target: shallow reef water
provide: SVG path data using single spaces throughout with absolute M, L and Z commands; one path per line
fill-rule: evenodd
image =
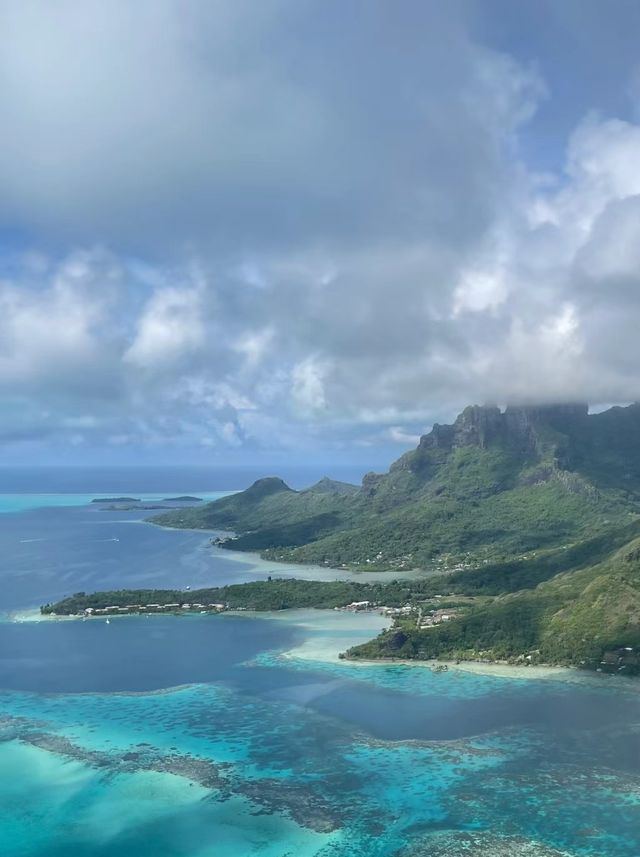
M 107 624 L 98 620 L 31 623 L 4 622 L 0 626 L 0 853 L 5 857 L 101 857 L 108 854 L 166 857 L 461 857 L 637 857 L 640 852 L 640 686 L 636 682 L 592 677 L 507 678 L 452 670 L 438 675 L 420 666 L 350 664 L 337 660 L 336 651 L 372 632 L 372 617 L 331 615 L 321 619 L 306 612 L 274 617 L 122 617 Z M 84 519 L 69 509 L 69 532 Z M 70 569 L 67 584 L 73 590 L 78 582 Z M 118 576 L 107 557 L 110 581 Z
M 419 667 L 365 667 L 282 658 L 276 647 L 270 656 L 260 652 L 218 672 L 217 678 L 164 691 L 42 692 L 6 689 L 0 695 L 1 853 L 5 854 L 102 853 L 320 855 L 339 857 L 445 854 L 600 855 L 635 857 L 640 853 L 640 730 L 636 686 L 515 680 L 455 672 L 437 675 Z M 211 629 L 212 652 L 219 636 L 255 629 L 256 647 L 279 642 L 265 634 L 270 619 L 195 620 Z M 155 620 L 127 619 L 113 622 L 116 640 L 120 628 L 142 626 L 141 633 Z M 290 632 L 279 643 L 283 650 L 292 644 Z M 112 649 L 119 659 L 126 657 L 115 642 Z M 89 623 L 76 622 L 79 637 Z M 181 623 L 166 616 L 161 624 Z M 62 626 L 50 623 L 51 634 Z

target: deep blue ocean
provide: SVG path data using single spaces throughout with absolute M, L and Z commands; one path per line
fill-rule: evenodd
M 125 586 L 201 586 L 278 574 L 335 575 L 339 573 L 274 565 L 249 556 L 231 556 L 210 546 L 207 533 L 163 530 L 144 522 L 145 513 L 108 511 L 91 498 L 125 493 L 154 503 L 184 492 L 208 498 L 244 487 L 259 475 L 247 472 L 131 471 L 0 471 L 0 784 L 0 855 L 204 857 L 400 857 L 476 855 L 638 857 L 640 853 L 640 682 L 560 673 L 546 678 L 501 677 L 452 670 L 441 675 L 419 666 L 344 664 L 334 653 L 375 633 L 376 618 L 310 611 L 274 616 L 155 616 L 31 622 L 30 609 L 71 592 Z M 290 480 L 299 488 L 322 475 L 310 471 Z

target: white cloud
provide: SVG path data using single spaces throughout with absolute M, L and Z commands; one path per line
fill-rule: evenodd
M 454 291 L 453 302 L 453 315 L 456 316 L 465 311 L 480 312 L 496 308 L 505 300 L 508 288 L 503 271 L 496 264 L 491 270 L 473 269 L 462 272 L 461 281 Z
M 577 169 L 575 138 L 568 145 L 570 168 L 562 179 L 540 183 L 534 174 L 520 183 L 507 208 L 473 250 L 457 256 L 429 239 L 378 243 L 368 252 L 362 247 L 298 247 L 295 252 L 263 255 L 259 265 L 268 287 L 256 289 L 225 264 L 205 259 L 166 266 L 116 257 L 99 250 L 77 251 L 59 261 L 31 253 L 0 286 L 0 387 L 5 397 L 18 395 L 33 425 L 85 438 L 104 436 L 110 442 L 206 444 L 213 447 L 304 445 L 372 435 L 372 427 L 379 426 L 379 440 L 409 445 L 418 435 L 401 427 L 444 417 L 468 401 L 535 401 L 584 398 L 596 401 L 633 400 L 640 394 L 636 368 L 638 362 L 640 207 L 633 183 L 610 178 L 624 169 L 616 161 L 621 146 L 625 171 L 636 169 L 621 135 L 634 140 L 637 128 L 614 126 L 615 134 L 592 121 L 580 127 L 580 150 L 590 153 L 599 140 L 598 158 L 584 156 L 589 168 Z M 15 430 L 32 431 L 23 421 Z
M 224 442 L 230 446 L 241 446 L 242 441 L 238 433 L 238 429 L 236 424 L 230 421 L 229 421 L 222 424 L 219 429 L 219 433 Z
M 250 369 L 254 369 L 264 360 L 273 344 L 274 334 L 273 328 L 269 327 L 261 330 L 249 330 L 239 335 L 236 340 L 231 342 L 231 348 L 244 358 L 245 368 Z
M 397 443 L 408 446 L 416 446 L 420 439 L 420 435 L 414 433 L 408 432 L 400 426 L 393 426 L 388 429 L 387 434 L 388 438 L 395 443 Z
M 16 281 L 6 280 L 0 283 L 0 384 L 5 391 L 24 385 L 38 387 L 48 384 L 63 388 L 68 384 L 79 391 L 87 390 L 92 386 L 99 392 L 102 375 L 101 366 L 111 358 L 111 344 L 108 339 L 99 346 L 98 331 L 106 322 L 115 296 L 111 290 L 119 276 L 110 259 L 99 252 L 87 251 L 72 254 L 51 271 L 45 282 L 37 281 L 31 289 Z M 27 272 L 32 273 L 32 263 L 27 259 Z
M 327 406 L 324 381 L 329 367 L 314 356 L 309 356 L 295 365 L 292 370 L 291 375 L 292 386 L 291 390 L 294 403 L 304 412 L 312 412 L 321 410 Z
M 168 287 L 158 289 L 148 301 L 138 321 L 134 340 L 124 355 L 124 361 L 142 368 L 165 371 L 201 348 L 205 342 L 206 332 L 201 313 L 202 295 L 200 289 L 183 289 Z
M 0 219 L 31 236 L 31 250 L 3 265 L 0 283 L 0 404 L 6 436 L 81 436 L 88 443 L 281 448 L 362 442 L 413 443 L 419 423 L 445 419 L 468 401 L 582 399 L 613 401 L 640 398 L 640 123 L 589 113 L 565 139 L 564 163 L 540 173 L 525 162 L 535 144 L 526 134 L 540 104 L 553 113 L 555 94 L 538 69 L 478 43 L 462 6 L 411 3 L 414 27 L 398 26 L 403 11 L 367 3 L 356 23 L 345 17 L 342 3 L 328 0 L 319 11 L 284 0 L 218 0 L 58 3 L 30 0 L 0 8 L 0 110 L 5 120 L 0 145 Z M 96 237 L 111 250 L 44 251 L 48 247 L 93 248 Z M 393 25 L 393 37 L 380 41 L 378 34 Z

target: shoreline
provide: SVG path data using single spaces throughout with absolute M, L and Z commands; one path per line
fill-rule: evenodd
M 438 667 L 446 667 L 448 671 L 510 679 L 529 680 L 555 680 L 581 682 L 589 679 L 597 681 L 617 677 L 579 669 L 575 666 L 563 666 L 544 664 L 527 666 L 477 661 L 419 660 L 396 658 L 365 659 L 340 657 L 348 649 L 373 637 L 389 624 L 390 619 L 376 612 L 347 612 L 324 608 L 290 608 L 279 611 L 233 610 L 204 614 L 208 616 L 260 619 L 291 624 L 306 632 L 300 643 L 285 651 L 276 652 L 277 657 L 283 661 L 292 661 L 350 665 L 356 667 L 383 667 L 396 666 L 428 669 L 434 673 Z M 105 621 L 105 617 L 72 615 L 41 614 L 38 608 L 2 614 L 0 621 L 22 624 L 45 622 L 92 621 Z M 145 613 L 114 615 L 107 618 L 114 620 L 145 616 L 158 616 L 180 618 L 202 616 L 202 613 Z M 155 692 L 172 691 L 177 688 L 165 688 Z
M 213 537 L 217 535 L 232 535 L 231 531 L 193 527 L 181 527 L 156 523 L 152 518 L 141 518 L 140 521 L 155 527 L 176 532 L 192 532 L 204 535 L 212 552 L 218 552 L 226 559 L 251 566 L 254 571 L 260 569 L 263 575 L 277 575 L 279 570 L 281 577 L 303 579 L 321 582 L 330 582 L 334 580 L 372 582 L 399 579 L 413 580 L 438 575 L 437 571 L 421 568 L 398 570 L 389 569 L 376 571 L 366 568 L 360 568 L 323 565 L 315 563 L 303 563 L 298 561 L 274 560 L 264 558 L 260 552 L 233 550 L 213 543 Z M 313 576 L 315 572 L 323 576 Z M 263 576 L 255 579 L 262 580 Z
M 234 550 L 211 544 L 212 549 L 219 551 L 226 557 L 240 562 L 250 560 L 254 566 L 271 568 L 294 569 L 304 576 L 306 572 L 318 571 L 325 574 L 334 574 L 338 580 L 360 579 L 364 582 L 372 582 L 398 579 L 407 580 L 415 580 L 439 575 L 439 572 L 423 568 L 373 570 L 366 567 L 355 567 L 351 566 L 344 568 L 340 566 L 322 565 L 315 563 L 305 563 L 298 561 L 275 560 L 264 558 L 259 552 Z M 327 578 L 310 578 L 323 581 Z M 213 531 L 195 530 L 197 532 L 211 532 Z
M 289 622 L 309 631 L 306 637 L 299 645 L 279 653 L 278 657 L 284 661 L 313 661 L 325 663 L 375 667 L 405 666 L 432 670 L 446 665 L 447 670 L 504 678 L 537 680 L 542 679 L 553 679 L 581 681 L 590 676 L 600 678 L 596 674 L 579 670 L 575 667 L 548 665 L 525 666 L 476 661 L 428 660 L 396 659 L 392 658 L 366 659 L 340 657 L 352 641 L 365 632 L 376 632 L 388 626 L 390 619 L 375 612 L 348 613 L 318 608 L 296 610 L 274 611 L 256 614 L 275 621 Z M 335 636 L 327 636 L 327 632 L 335 631 Z M 241 615 L 247 615 L 250 611 L 243 611 Z
M 385 658 L 374 659 L 342 658 L 340 662 L 350 664 L 372 666 L 409 666 L 434 670 L 434 668 L 446 666 L 448 671 L 452 670 L 481 675 L 488 675 L 501 678 L 536 679 L 562 678 L 566 679 L 592 675 L 590 672 L 582 672 L 573 666 L 539 665 L 530 666 L 516 665 L 511 665 L 507 663 L 493 663 L 478 661 L 424 660 Z
M 32 623 L 36 623 L 46 621 L 58 621 L 81 620 L 87 617 L 74 614 L 72 615 L 42 614 L 39 607 L 21 608 L 0 613 L 0 622 L 21 624 Z

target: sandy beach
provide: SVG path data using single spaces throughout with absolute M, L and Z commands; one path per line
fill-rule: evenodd
M 28 608 L 21 610 L 16 610 L 0 614 L 0 622 L 12 622 L 23 623 L 80 620 L 84 617 L 72 615 L 66 616 L 61 616 L 49 614 L 42 614 L 39 608 Z
M 242 617 L 248 620 L 257 618 L 295 625 L 304 632 L 304 639 L 294 647 L 279 654 L 282 659 L 344 664 L 354 668 L 400 666 L 431 670 L 445 665 L 449 670 L 508 679 L 555 680 L 582 682 L 590 680 L 600 682 L 605 677 L 566 666 L 540 665 L 527 666 L 475 661 L 462 661 L 390 659 L 349 660 L 341 659 L 340 655 L 352 647 L 372 639 L 393 622 L 390 618 L 377 612 L 357 612 L 323 609 L 292 609 L 272 612 L 247 611 L 228 611 L 214 616 L 218 621 L 227 616 Z M 43 615 L 37 607 L 3 614 L 0 621 L 24 623 L 83 621 L 104 621 L 103 617 L 88 619 L 78 616 L 65 616 Z M 130 618 L 116 615 L 111 620 Z
M 339 661 L 356 669 L 363 666 L 387 667 L 393 665 L 432 669 L 446 665 L 448 669 L 475 674 L 514 679 L 547 679 L 581 681 L 595 676 L 570 667 L 546 665 L 527 666 L 469 661 L 422 661 L 401 659 L 341 660 L 339 656 L 349 648 L 375 636 L 391 625 L 391 619 L 378 613 L 323 610 L 290 610 L 267 613 L 253 614 L 276 621 L 293 623 L 306 631 L 307 637 L 301 644 L 281 654 L 282 658 L 327 662 Z
M 279 622 L 294 624 L 305 632 L 305 639 L 297 646 L 281 654 L 283 658 L 328 662 L 337 662 L 341 653 L 351 647 L 374 637 L 391 624 L 391 619 L 378 613 L 353 612 L 333 610 L 307 609 L 266 612 L 249 614 L 243 611 L 240 615 L 251 615 Z M 222 615 L 235 615 L 231 613 Z
M 344 662 L 355 665 L 364 664 L 369 666 L 382 665 L 400 665 L 431 669 L 444 666 L 452 670 L 504 678 L 531 679 L 569 679 L 585 675 L 578 672 L 575 668 L 549 665 L 527 666 L 512 665 L 499 663 L 488 663 L 473 661 L 456 661 L 434 660 L 425 661 L 406 659 L 373 659 L 371 660 L 348 660 Z

